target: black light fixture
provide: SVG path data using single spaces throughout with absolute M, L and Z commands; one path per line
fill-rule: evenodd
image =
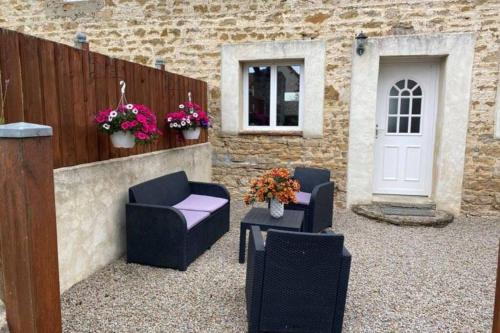
M 361 32 L 355 37 L 356 41 L 356 53 L 360 56 L 364 53 L 367 40 L 368 37 L 362 32 Z

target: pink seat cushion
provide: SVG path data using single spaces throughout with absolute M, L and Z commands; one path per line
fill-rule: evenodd
M 227 199 L 203 195 L 191 194 L 187 198 L 172 207 L 183 210 L 202 211 L 211 213 L 215 211 L 226 204 L 228 201 Z
M 311 194 L 306 192 L 298 192 L 296 193 L 297 203 L 300 204 L 305 205 L 309 205 L 311 196 Z
M 184 216 L 186 220 L 188 230 L 192 228 L 199 223 L 204 219 L 210 215 L 210 213 L 201 211 L 183 210 L 181 209 L 180 211 Z

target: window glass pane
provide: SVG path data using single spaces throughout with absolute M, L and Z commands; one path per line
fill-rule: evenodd
M 396 133 L 397 129 L 397 117 L 389 117 L 388 120 L 388 130 L 387 128 L 388 133 Z
M 412 80 L 408 80 L 407 87 L 407 88 L 411 90 L 417 83 L 416 82 Z
M 401 102 L 400 114 L 409 114 L 409 103 L 410 99 L 408 98 L 403 98 L 402 97 Z
M 397 82 L 396 85 L 398 87 L 401 89 L 403 89 L 405 86 L 405 80 L 401 80 Z
M 408 123 L 409 117 L 400 117 L 399 126 L 399 133 L 408 133 Z
M 249 126 L 270 126 L 270 81 L 271 71 L 269 66 L 253 66 L 248 68 L 248 94 L 249 108 L 248 113 Z
M 390 96 L 397 96 L 399 95 L 399 91 L 396 87 L 392 87 L 390 92 Z
M 298 126 L 299 119 L 300 77 L 300 65 L 291 65 L 289 66 L 277 66 L 277 77 L 276 120 L 276 126 Z
M 398 98 L 390 98 L 389 101 L 389 114 L 397 114 L 398 102 Z
M 421 114 L 421 98 L 414 98 L 412 102 L 412 114 Z
M 404 90 L 401 94 L 403 96 L 410 96 L 410 92 L 408 90 Z
M 420 122 L 421 118 L 419 117 L 412 117 L 411 122 L 411 133 L 420 133 Z
M 418 87 L 414 89 L 413 94 L 415 96 L 420 96 L 422 95 L 422 91 L 420 87 Z

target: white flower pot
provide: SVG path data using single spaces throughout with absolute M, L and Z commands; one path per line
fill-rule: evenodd
M 187 129 L 182 131 L 183 135 L 186 140 L 195 140 L 199 138 L 200 134 L 200 127 L 197 127 L 193 129 Z
M 271 199 L 269 209 L 270 214 L 272 217 L 277 219 L 282 217 L 284 213 L 284 204 L 275 199 Z
M 111 135 L 111 139 L 112 143 L 115 148 L 133 148 L 135 144 L 135 138 L 133 134 L 129 131 L 123 132 L 125 131 L 119 131 L 112 134 Z

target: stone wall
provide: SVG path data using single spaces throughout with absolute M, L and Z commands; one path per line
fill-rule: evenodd
M 494 122 L 495 94 L 498 77 L 498 53 L 500 41 L 500 3 L 496 0 L 446 0 L 423 1 L 411 0 L 396 2 L 390 0 L 354 1 L 350 0 L 328 1 L 228 1 L 92 0 L 65 5 L 62 0 L 44 1 L 0 0 L 0 26 L 70 44 L 77 31 L 85 31 L 89 37 L 91 50 L 153 66 L 155 58 L 165 58 L 167 70 L 208 81 L 209 90 L 209 110 L 216 120 L 209 137 L 214 148 L 213 168 L 214 179 L 225 183 L 234 194 L 241 194 L 247 186 L 249 179 L 257 175 L 261 170 L 276 166 L 316 165 L 329 168 L 338 187 L 337 203 L 341 208 L 345 202 L 351 64 L 352 45 L 355 34 L 362 30 L 369 36 L 446 32 L 474 32 L 477 38 L 475 52 L 463 190 L 462 210 L 466 213 L 488 215 L 500 215 L 500 140 L 494 138 Z M 323 39 L 327 45 L 325 83 L 324 124 L 324 136 L 320 139 L 304 139 L 300 137 L 259 136 L 224 136 L 220 134 L 220 50 L 222 44 L 254 41 L 297 40 L 302 39 Z
M 54 175 L 56 206 L 60 281 L 61 292 L 65 290 L 107 264 L 117 259 L 125 253 L 125 204 L 128 199 L 128 187 L 176 171 L 185 170 L 191 180 L 210 182 L 211 178 L 211 147 L 208 143 L 167 150 L 106 161 L 84 164 L 79 166 L 56 169 Z

